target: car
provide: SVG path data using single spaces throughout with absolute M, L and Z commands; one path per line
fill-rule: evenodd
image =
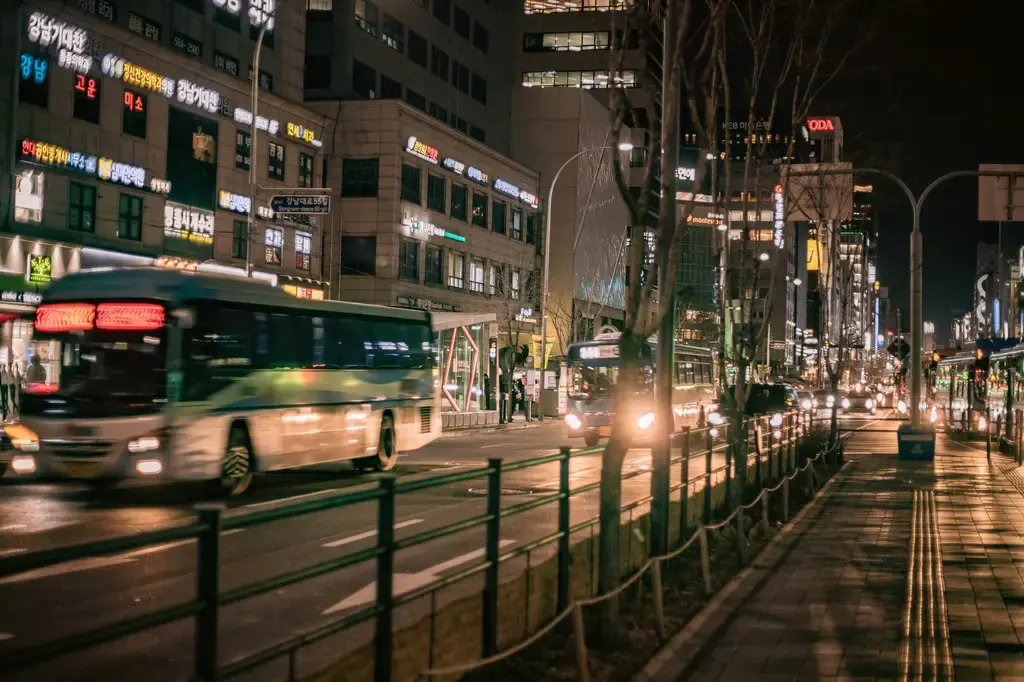
M 801 390 L 797 392 L 800 408 L 805 412 L 809 412 L 815 408 L 815 397 L 814 393 L 808 390 Z
M 759 383 L 750 385 L 750 391 L 745 406 L 744 412 L 747 416 L 775 412 L 780 412 L 796 408 L 799 404 L 799 399 L 796 391 L 790 385 L 778 383 Z
M 844 414 L 867 414 L 874 415 L 877 410 L 877 395 L 866 391 L 860 392 L 852 392 L 844 395 L 841 401 L 841 406 Z

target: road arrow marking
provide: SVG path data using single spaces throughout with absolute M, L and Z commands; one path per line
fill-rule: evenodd
M 393 575 L 393 586 L 392 595 L 396 596 L 410 592 L 425 586 L 439 579 L 439 574 L 460 565 L 484 557 L 485 549 L 479 549 L 453 558 L 417 573 L 397 573 Z M 373 602 L 376 598 L 377 587 L 375 580 L 321 613 L 321 615 L 328 615 Z M 516 541 L 508 539 L 500 541 L 499 546 L 504 547 Z
M 332 548 L 356 542 L 376 536 L 378 531 L 375 529 L 355 535 L 324 543 L 321 547 Z M 394 529 L 398 529 L 422 523 L 424 519 L 411 519 L 394 524 Z

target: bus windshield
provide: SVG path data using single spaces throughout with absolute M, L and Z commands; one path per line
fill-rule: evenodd
M 620 369 L 618 365 L 593 365 L 574 363 L 570 368 L 570 379 L 569 396 L 575 399 L 583 399 L 603 397 L 610 397 L 618 380 Z M 647 392 L 653 389 L 653 374 L 651 366 L 644 366 L 640 368 L 642 385 L 641 392 Z
M 52 412 L 57 404 L 67 416 L 125 416 L 159 410 L 166 401 L 166 361 L 165 338 L 162 330 L 144 332 L 122 332 L 90 330 L 56 335 L 45 335 L 47 339 L 57 342 L 57 352 L 51 367 L 56 367 L 56 376 L 46 376 L 40 383 L 27 377 L 23 411 L 27 414 L 40 410 Z

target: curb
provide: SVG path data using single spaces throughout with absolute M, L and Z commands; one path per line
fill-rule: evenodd
M 829 496 L 834 482 L 855 463 L 849 459 L 840 469 L 791 520 L 748 565 L 712 597 L 705 607 L 692 618 L 681 631 L 671 638 L 633 678 L 631 682 L 673 682 L 684 678 L 706 646 L 718 639 L 732 621 L 738 609 L 758 590 L 764 585 L 794 546 L 825 509 L 825 504 L 820 504 Z
M 514 431 L 541 427 L 561 423 L 561 420 L 553 417 L 548 417 L 543 421 L 516 423 L 483 427 L 471 427 L 447 431 L 442 431 L 439 440 L 508 431 Z

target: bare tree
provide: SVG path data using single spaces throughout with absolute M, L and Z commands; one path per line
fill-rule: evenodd
M 497 320 L 500 343 L 498 350 L 498 362 L 501 374 L 500 391 L 509 395 L 510 403 L 514 399 L 513 374 L 524 365 L 532 350 L 532 331 L 536 325 L 534 314 L 540 294 L 539 281 L 532 259 L 523 257 L 518 263 L 501 265 L 494 273 L 493 281 L 470 282 L 470 288 L 479 287 L 481 295 L 486 288 L 488 296 L 486 307 L 494 312 Z M 535 366 L 540 366 L 541 359 L 535 357 Z M 507 414 L 511 418 L 511 408 Z

